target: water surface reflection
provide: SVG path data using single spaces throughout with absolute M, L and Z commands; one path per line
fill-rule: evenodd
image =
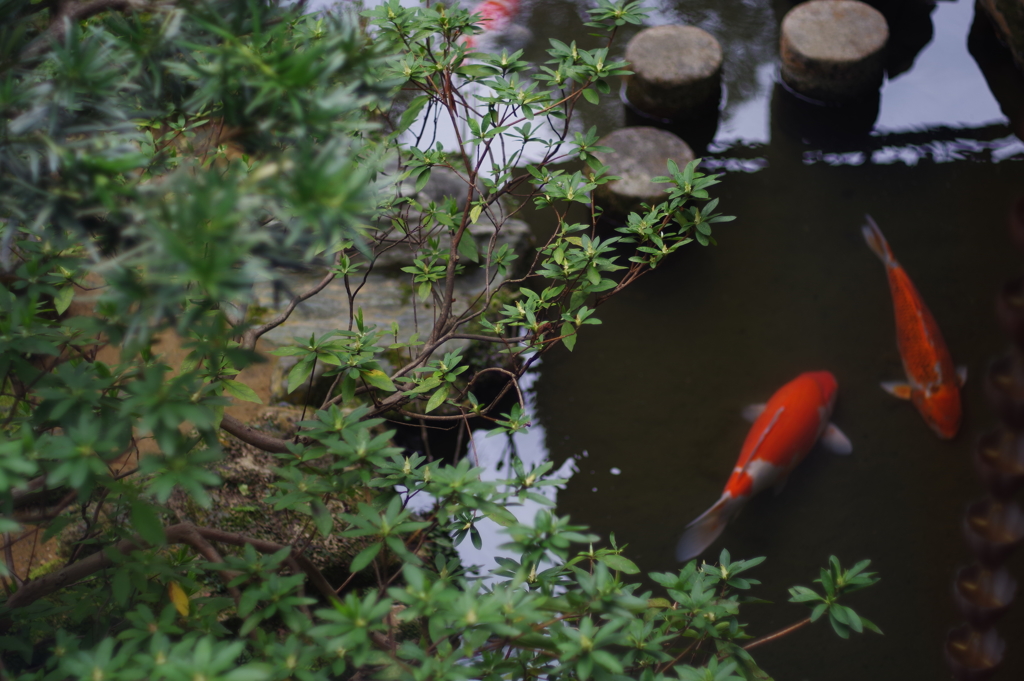
M 748 428 L 739 411 L 804 370 L 830 369 L 840 381 L 840 400 L 834 419 L 854 442 L 854 455 L 843 459 L 815 449 L 778 497 L 768 493 L 752 502 L 710 551 L 728 547 L 735 556 L 769 555 L 760 570 L 766 597 L 784 603 L 786 586 L 809 583 L 831 552 L 848 562 L 871 557 L 884 580 L 856 602 L 888 635 L 842 642 L 824 625 L 759 650 L 758 658 L 776 679 L 948 678 L 940 650 L 946 631 L 960 619 L 951 602 L 951 579 L 957 567 L 970 561 L 959 530 L 965 504 L 983 495 L 969 462 L 972 442 L 995 422 L 982 393 L 981 377 L 990 358 L 1006 347 L 992 314 L 994 291 L 1021 268 L 1021 257 L 1009 247 L 1005 225 L 1010 202 L 1024 191 L 1024 145 L 1015 137 L 966 45 L 973 14 L 972 3 L 943 3 L 928 15 L 935 23 L 930 42 L 884 85 L 873 131 L 834 138 L 809 134 L 776 116 L 774 29 L 762 29 L 726 72 L 723 117 L 707 156 L 708 165 L 728 172 L 719 192 L 723 208 L 740 219 L 717 231 L 720 247 L 685 253 L 600 310 L 605 325 L 586 330 L 574 353 L 560 352 L 547 357 L 537 385 L 537 406 L 546 428 L 546 444 L 556 464 L 589 452 L 558 501 L 560 511 L 606 535 L 613 531 L 645 571 L 674 569 L 672 550 L 681 528 L 717 498 Z M 864 212 L 876 217 L 943 329 L 955 361 L 969 366 L 964 427 L 954 442 L 939 442 L 911 406 L 885 395 L 877 383 L 902 376 L 885 276 L 858 233 Z M 698 17 L 721 40 L 754 13 L 737 3 L 681 3 L 664 15 Z M 1018 605 L 999 629 L 1010 645 L 1002 678 L 1024 677 L 1024 656 L 1011 645 L 1024 637 L 1024 606 Z M 804 617 L 802 606 L 784 604 L 745 612 L 757 632 L 770 632 Z M 611 100 L 603 110 L 583 110 L 587 121 L 606 133 L 622 123 L 621 105 Z M 777 25 L 789 4 L 758 3 Z

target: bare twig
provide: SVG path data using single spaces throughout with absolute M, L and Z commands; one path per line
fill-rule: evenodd
M 246 331 L 243 335 L 241 345 L 249 349 L 254 349 L 257 341 L 261 336 L 285 322 L 290 316 L 298 304 L 319 293 L 335 279 L 336 274 L 332 268 L 318 283 L 302 293 L 292 298 L 284 310 L 267 322 Z M 339 263 L 341 251 L 335 254 L 334 266 L 336 267 Z
M 748 651 L 765 643 L 767 643 L 792 633 L 811 623 L 811 617 L 807 618 L 794 624 L 756 640 L 744 646 L 743 649 Z

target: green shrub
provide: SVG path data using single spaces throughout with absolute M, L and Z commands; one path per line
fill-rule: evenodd
M 722 221 L 697 162 L 668 169 L 669 199 L 628 218 L 615 237 L 597 236 L 592 190 L 610 178 L 568 166 L 597 150 L 595 132 L 570 132 L 569 122 L 582 99 L 594 103 L 626 65 L 608 60 L 608 47 L 587 50 L 553 41 L 549 62 L 536 68 L 516 54 L 467 56 L 461 37 L 475 30 L 466 11 L 454 8 L 404 9 L 394 0 L 362 15 L 304 16 L 266 0 L 208 0 L 141 6 L 115 1 L 73 4 L 11 0 L 0 5 L 0 177 L 0 385 L 4 439 L 0 445 L 0 530 L 12 538 L 28 523 L 65 538 L 69 558 L 23 582 L 6 552 L 6 595 L 0 610 L 0 676 L 23 679 L 461 679 L 766 678 L 741 645 L 748 637 L 737 617 L 755 560 L 685 566 L 679 573 L 650 575 L 663 589 L 658 596 L 624 580 L 639 571 L 617 546 L 593 549 L 597 537 L 546 510 L 528 523 L 507 509 L 525 500 L 541 501 L 550 463 L 528 471 L 516 460 L 507 480 L 485 481 L 467 458 L 427 461 L 393 446 L 384 416 L 464 427 L 473 416 L 507 435 L 530 425 L 516 381 L 554 343 L 572 347 L 600 304 L 689 242 L 712 243 L 711 225 Z M 412 253 L 406 279 L 434 322 L 425 337 L 366 324 L 357 304 L 336 331 L 277 350 L 296 359 L 287 376 L 288 390 L 311 384 L 320 366 L 331 387 L 290 438 L 246 426 L 223 412 L 230 399 L 260 400 L 237 374 L 262 358 L 257 342 L 328 285 L 343 286 L 355 303 L 366 275 L 387 251 L 400 245 Z M 232 515 L 219 524 L 210 499 L 224 483 L 213 465 L 223 457 L 222 429 L 275 461 L 270 492 L 253 510 L 296 518 L 290 542 L 246 534 Z M 844 572 L 834 559 L 821 577 L 824 597 L 798 587 L 793 599 L 815 605 L 810 620 L 827 614 L 840 636 L 874 627 L 835 599 L 874 580 L 860 564 Z M 479 542 L 478 522 L 505 525 L 516 560 L 502 557 L 486 577 L 468 575 L 450 548 L 462 541 Z M 509 218 L 530 207 L 555 211 L 558 227 L 532 260 L 498 242 Z M 311 543 L 328 538 L 356 546 L 344 579 L 329 579 L 310 555 Z M 600 2 L 589 25 L 611 43 L 619 26 L 643 21 L 637 4 Z M 465 134 L 452 149 L 427 144 L 411 127 L 437 115 L 454 118 Z M 465 184 L 465 201 L 421 202 L 419 191 L 443 167 Z M 454 300 L 455 279 L 471 265 L 484 270 L 484 291 L 471 301 Z M 318 268 L 326 274 L 309 291 L 290 291 L 285 272 Z M 172 367 L 155 348 L 158 339 L 177 335 L 188 356 Z M 287 302 L 280 311 L 258 306 L 252 288 L 268 281 Z M 458 340 L 488 344 L 493 362 L 466 363 Z M 496 396 L 484 400 L 471 391 L 486 373 L 502 378 Z M 407 506 L 413 495 L 430 495 L 434 509 L 416 516 Z M 479 247 L 468 229 L 476 223 L 492 236 Z M 523 156 L 528 145 L 544 150 L 532 163 Z M 152 439 L 152 453 L 138 456 L 140 441 Z

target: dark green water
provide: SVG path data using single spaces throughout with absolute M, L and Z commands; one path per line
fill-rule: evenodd
M 692 247 L 599 309 L 604 325 L 586 327 L 573 354 L 560 349 L 545 357 L 538 373 L 526 378 L 535 427 L 515 440 L 516 452 L 530 463 L 549 458 L 574 475 L 557 495 L 557 512 L 617 538 L 644 572 L 675 570 L 674 546 L 684 526 L 718 498 L 749 427 L 739 413 L 803 371 L 828 369 L 841 386 L 834 419 L 854 443 L 854 455 L 840 458 L 817 448 L 796 471 L 780 495 L 765 494 L 751 502 L 705 555 L 711 561 L 724 546 L 736 557 L 769 556 L 753 575 L 764 582 L 756 593 L 778 604 L 746 607 L 744 617 L 755 635 L 767 634 L 806 617 L 806 607 L 787 603 L 786 587 L 810 583 L 832 553 L 847 565 L 869 557 L 883 581 L 848 602 L 886 632 L 839 640 L 825 622 L 758 649 L 757 660 L 778 681 L 949 679 L 941 648 L 948 630 L 962 621 L 951 601 L 951 581 L 957 569 L 971 562 L 960 531 L 965 506 L 983 495 L 969 460 L 975 441 L 996 423 L 981 390 L 985 368 L 1008 344 L 994 322 L 994 292 L 1024 269 L 1024 257 L 1008 244 L 1006 220 L 1011 202 L 1024 194 L 1024 143 L 1013 137 L 1003 110 L 1024 112 L 1020 75 L 992 75 L 1013 94 L 997 102 L 966 42 L 975 11 L 970 3 L 904 3 L 908 11 L 890 17 L 889 70 L 873 132 L 830 137 L 791 115 L 777 81 L 778 24 L 794 3 L 783 0 L 661 0 L 644 4 L 653 10 L 648 24 L 685 23 L 701 26 L 721 41 L 725 56 L 722 113 L 705 165 L 726 172 L 717 192 L 723 211 L 739 219 L 717 230 L 718 248 Z M 941 326 L 955 362 L 969 367 L 963 427 L 956 441 L 940 442 L 910 405 L 883 393 L 878 382 L 903 378 L 884 269 L 859 236 L 865 212 L 874 216 Z M 581 24 L 587 2 L 524 0 L 508 43 L 540 62 L 551 38 L 594 46 Z M 998 625 L 1008 649 L 999 679 L 1024 679 L 1024 603 Z M 613 95 L 580 110 L 581 129 L 594 125 L 602 136 L 626 124 L 623 103 Z M 459 547 L 467 561 L 489 567 L 503 537 L 483 528 L 484 548 Z M 481 432 L 474 453 L 491 474 L 508 451 Z M 551 226 L 527 213 L 540 240 Z M 1010 569 L 1024 582 L 1024 558 L 1017 556 Z M 620 57 L 635 28 L 625 28 L 616 51 Z
M 727 172 L 718 190 L 722 210 L 739 218 L 716 232 L 718 248 L 692 248 L 600 309 L 603 327 L 587 327 L 574 353 L 560 351 L 545 357 L 535 388 L 536 410 L 548 455 L 559 465 L 573 457 L 579 470 L 557 497 L 559 511 L 605 535 L 612 531 L 645 572 L 675 569 L 674 544 L 685 525 L 717 499 L 749 427 L 739 413 L 803 371 L 828 369 L 839 379 L 840 397 L 834 419 L 854 443 L 854 455 L 840 458 L 817 448 L 793 475 L 781 495 L 764 494 L 749 505 L 705 556 L 711 560 L 725 546 L 737 557 L 769 556 L 755 576 L 764 582 L 759 593 L 781 605 L 751 606 L 744 612 L 754 633 L 768 633 L 805 617 L 806 607 L 785 603 L 787 586 L 810 583 L 831 553 L 847 564 L 870 557 L 883 582 L 849 602 L 886 632 L 841 642 L 824 622 L 758 650 L 758 661 L 778 680 L 949 679 L 941 652 L 945 633 L 961 620 L 951 601 L 951 577 L 969 559 L 960 530 L 965 505 L 983 496 L 969 460 L 976 437 L 996 424 L 982 392 L 981 377 L 990 359 L 1007 347 L 993 315 L 994 291 L 1022 271 L 1024 260 L 1005 237 L 1010 201 L 1024 194 L 1024 157 L 965 45 L 972 15 L 970 5 L 940 5 L 933 40 L 905 72 L 885 86 L 875 135 L 805 144 L 771 104 L 778 22 L 791 5 L 750 2 L 663 3 L 651 23 L 684 21 L 705 27 L 725 44 L 725 115 L 707 158 L 722 168 L 761 168 L 755 172 Z M 883 393 L 878 382 L 903 377 L 883 267 L 865 245 L 859 231 L 865 212 L 874 216 L 940 324 L 955 362 L 969 367 L 964 424 L 956 441 L 940 442 L 912 407 Z M 547 35 L 562 39 L 580 12 L 570 3 L 536 3 L 525 22 L 535 32 L 527 56 L 539 57 Z M 1024 679 L 1024 603 L 998 626 L 1009 646 L 1001 679 Z M 600 110 L 584 109 L 584 117 L 604 134 L 623 124 L 622 104 L 609 97 Z M 1019 556 L 1014 573 L 1024 579 Z

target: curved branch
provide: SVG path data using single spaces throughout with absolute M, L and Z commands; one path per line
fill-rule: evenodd
M 246 331 L 243 335 L 241 345 L 249 350 L 254 349 L 257 341 L 261 336 L 285 322 L 293 312 L 298 304 L 319 293 L 337 277 L 335 271 L 329 271 L 320 282 L 293 298 L 285 309 L 269 321 Z M 334 266 L 339 265 L 341 250 L 335 256 Z
M 27 606 L 41 598 L 80 581 L 90 575 L 115 565 L 107 551 L 101 550 L 56 572 L 25 583 L 7 600 L 6 607 L 12 609 Z M 186 544 L 213 562 L 224 562 L 209 542 L 216 541 L 237 546 L 251 545 L 261 553 L 272 553 L 284 549 L 285 545 L 210 528 L 197 527 L 191 523 L 181 523 L 165 528 L 168 544 Z M 309 579 L 311 584 L 327 599 L 333 601 L 339 600 L 333 588 L 315 565 L 304 555 L 293 555 L 294 562 Z M 113 548 L 123 555 L 150 547 L 148 543 L 138 536 L 118 542 Z M 6 628 L 0 624 L 0 631 Z
M 473 340 L 483 342 L 501 343 L 507 345 L 514 345 L 530 339 L 527 337 L 503 338 L 503 337 L 472 334 L 455 333 L 450 335 L 450 339 L 456 339 Z
M 251 545 L 257 550 L 263 553 L 273 553 L 285 548 L 285 545 L 269 541 L 252 538 L 239 534 L 212 528 L 197 527 L 193 526 L 198 533 L 207 539 L 237 546 Z M 323 575 L 310 559 L 300 554 L 292 554 L 290 557 L 308 577 L 312 585 L 326 598 L 331 601 L 340 601 L 334 589 Z
M 289 453 L 290 441 L 274 437 L 250 427 L 232 416 L 225 414 L 222 419 L 220 427 L 240 440 L 257 448 L 269 453 Z
M 224 560 L 215 547 L 202 536 L 194 526 L 184 526 L 182 530 L 182 537 L 193 549 L 212 563 L 223 564 Z M 227 589 L 235 601 L 237 607 L 240 602 L 241 594 L 237 587 L 231 586 L 230 582 L 241 573 L 234 570 L 223 569 L 219 571 Z
M 11 609 L 27 606 L 39 599 L 77 582 L 90 575 L 114 564 L 105 551 L 99 551 L 58 571 L 27 582 L 8 599 L 6 606 Z M 124 555 L 145 547 L 145 542 L 138 538 L 121 540 L 113 548 Z

